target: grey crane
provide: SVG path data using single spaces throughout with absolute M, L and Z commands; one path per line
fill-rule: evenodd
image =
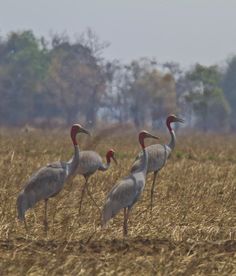
M 180 118 L 173 114 L 172 114 L 167 117 L 166 122 L 167 127 L 170 133 L 171 137 L 169 144 L 165 145 L 157 144 L 151 145 L 146 148 L 148 152 L 148 166 L 147 173 L 154 172 L 153 177 L 153 181 L 151 189 L 151 202 L 150 207 L 152 211 L 153 204 L 153 200 L 154 188 L 157 174 L 164 166 L 171 152 L 174 148 L 176 143 L 176 138 L 175 133 L 171 126 L 171 123 L 177 122 L 184 123 L 184 120 Z M 143 152 L 140 152 L 136 158 L 131 168 L 131 172 L 135 172 L 140 166 L 141 161 L 143 157 Z
M 139 167 L 136 171 L 116 183 L 107 196 L 102 212 L 102 227 L 104 227 L 108 221 L 116 215 L 120 210 L 124 208 L 124 214 L 123 233 L 125 237 L 128 233 L 128 219 L 130 210 L 135 203 L 136 203 L 140 196 L 144 188 L 148 164 L 148 152 L 145 147 L 144 142 L 144 138 L 151 138 L 158 139 L 160 138 L 151 134 L 146 131 L 141 131 L 139 134 L 139 142 L 142 148 L 143 154 L 143 158 Z
M 109 169 L 111 161 L 112 158 L 117 165 L 117 161 L 115 157 L 115 152 L 113 149 L 109 149 L 106 155 L 106 161 L 108 161 L 104 164 L 100 155 L 94 151 L 81 151 L 80 154 L 80 162 L 79 162 L 77 167 L 76 172 L 77 173 L 84 176 L 85 180 L 84 187 L 83 185 L 79 208 L 79 214 L 81 213 L 82 203 L 84 195 L 85 189 L 93 202 L 100 212 L 100 209 L 97 204 L 88 188 L 88 183 L 89 177 L 93 174 L 98 170 L 101 171 L 105 171 Z
M 72 176 L 73 176 L 79 162 L 80 154 L 79 148 L 77 143 L 76 136 L 79 133 L 83 133 L 88 134 L 90 133 L 79 124 L 74 124 L 71 129 L 71 137 L 74 147 L 74 155 L 68 162 L 60 161 L 49 164 L 44 167 L 40 168 L 36 173 L 32 175 L 25 185 L 23 189 L 19 194 L 17 198 L 17 206 L 18 216 L 19 220 L 24 221 L 26 231 L 28 230 L 25 217 L 25 213 L 29 208 L 33 208 L 38 201 L 45 200 L 45 206 L 44 221 L 45 231 L 47 232 L 48 228 L 47 217 L 47 203 L 49 198 L 53 197 L 59 193 L 62 189 L 66 181 Z

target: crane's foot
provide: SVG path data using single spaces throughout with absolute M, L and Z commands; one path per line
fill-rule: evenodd
M 128 230 L 127 229 L 123 229 L 123 236 L 126 237 L 128 236 Z
M 27 235 L 29 231 L 28 228 L 25 217 L 24 220 L 24 225 Z
M 124 216 L 123 231 L 123 235 L 125 238 L 128 234 L 128 224 L 129 210 L 128 208 L 124 208 Z
M 81 216 L 82 205 L 83 201 L 84 195 L 86 184 L 85 184 L 83 188 L 81 197 L 79 205 L 79 209 L 78 216 Z
M 151 217 L 152 219 L 153 213 L 153 206 L 150 204 L 147 208 L 146 212 L 147 210 L 147 215 L 148 213 Z
M 44 221 L 44 230 L 47 236 L 48 228 L 48 222 L 46 221 Z
M 151 203 L 148 207 L 148 208 L 151 213 L 153 209 L 153 205 Z
M 81 209 L 83 208 L 80 207 L 78 212 L 78 216 L 81 216 Z

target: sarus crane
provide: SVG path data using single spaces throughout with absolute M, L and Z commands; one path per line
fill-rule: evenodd
M 78 133 L 82 133 L 89 134 L 89 132 L 79 124 L 74 124 L 71 128 L 71 136 L 72 142 L 74 146 L 74 154 L 68 162 L 60 161 L 49 164 L 44 167 L 40 168 L 36 173 L 32 175 L 25 185 L 23 189 L 19 194 L 17 198 L 17 206 L 18 216 L 19 220 L 24 221 L 26 231 L 28 231 L 27 225 L 25 217 L 25 213 L 29 208 L 33 208 L 38 201 L 45 200 L 45 206 L 44 221 L 45 231 L 47 232 L 48 228 L 47 217 L 47 203 L 49 198 L 53 197 L 59 193 L 63 188 L 66 181 L 72 176 L 73 176 L 79 162 L 80 154 L 79 147 L 77 143 L 76 136 Z
M 146 175 L 148 167 L 148 152 L 145 147 L 144 140 L 146 138 L 151 138 L 158 139 L 160 138 L 151 134 L 146 131 L 141 131 L 139 134 L 139 142 L 142 148 L 143 153 L 143 157 L 140 165 L 138 169 L 134 172 L 129 175 L 116 183 L 107 196 L 102 212 L 102 227 L 104 227 L 108 221 L 116 215 L 120 210 L 124 208 L 124 214 L 123 233 L 125 237 L 128 233 L 128 221 L 129 213 L 132 207 L 138 200 L 144 188 L 145 184 Z
M 153 181 L 151 189 L 151 202 L 150 207 L 152 211 L 153 203 L 153 199 L 154 189 L 157 173 L 163 168 L 166 163 L 167 160 L 175 146 L 176 142 L 176 136 L 174 131 L 171 126 L 171 123 L 177 122 L 184 123 L 183 119 L 179 118 L 175 115 L 172 114 L 167 117 L 166 121 L 166 125 L 168 129 L 171 136 L 171 140 L 170 140 L 169 144 L 165 145 L 160 144 L 156 144 L 148 146 L 146 149 L 148 153 L 148 166 L 147 173 L 154 172 L 153 177 Z M 140 152 L 136 158 L 131 168 L 131 172 L 135 172 L 140 167 L 142 160 L 143 156 L 143 152 Z
M 112 148 L 107 152 L 106 157 L 106 163 L 103 163 L 102 159 L 100 155 L 94 151 L 89 150 L 83 151 L 80 152 L 80 160 L 77 167 L 76 172 L 77 173 L 84 176 L 85 180 L 84 187 L 83 185 L 82 191 L 79 208 L 79 215 L 81 212 L 82 204 L 85 190 L 85 188 L 89 196 L 98 209 L 100 213 L 101 211 L 88 188 L 88 181 L 90 176 L 94 174 L 97 170 L 101 171 L 105 171 L 109 169 L 111 161 L 112 158 L 117 165 L 117 161 L 115 157 L 115 152 Z

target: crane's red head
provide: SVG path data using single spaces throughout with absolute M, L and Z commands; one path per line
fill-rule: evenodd
M 145 148 L 144 141 L 145 138 L 149 138 L 158 139 L 160 138 L 157 136 L 155 136 L 151 134 L 145 130 L 142 130 L 139 134 L 139 142 L 143 149 Z
M 110 149 L 107 153 L 106 155 L 107 163 L 110 163 L 111 161 L 111 159 L 113 159 L 116 165 L 117 163 L 117 161 L 115 157 L 115 151 L 112 149 Z
M 71 138 L 74 145 L 77 145 L 76 136 L 79 133 L 84 133 L 90 135 L 89 131 L 88 131 L 85 129 L 79 124 L 74 124 L 71 128 Z
M 176 115 L 172 114 L 168 116 L 166 120 L 166 124 L 170 132 L 172 129 L 170 124 L 174 122 L 177 122 L 184 123 L 184 120 L 180 118 L 179 119 Z

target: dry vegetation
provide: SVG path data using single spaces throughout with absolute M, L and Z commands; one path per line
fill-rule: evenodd
M 16 220 L 15 202 L 17 194 L 23 186 L 24 182 L 37 168 L 52 161 L 69 159 L 73 151 L 70 139 L 66 133 L 61 131 L 46 132 L 38 130 L 26 133 L 14 130 L 2 130 L 0 134 L 0 198 L 1 202 L 0 213 L 0 275 L 135 275 L 223 275 L 236 274 L 236 139 L 232 136 L 194 135 L 179 136 L 176 149 L 168 163 L 158 176 L 155 197 L 155 206 L 151 215 L 148 207 L 152 176 L 148 175 L 146 188 L 142 197 L 133 209 L 129 225 L 129 237 L 123 240 L 122 233 L 122 211 L 109 225 L 107 229 L 101 230 L 99 226 L 99 215 L 97 210 L 86 196 L 81 217 L 77 216 L 83 178 L 77 175 L 71 183 L 67 183 L 63 191 L 56 197 L 49 201 L 49 232 L 47 238 L 43 230 L 43 202 L 39 203 L 35 209 L 28 211 L 27 218 L 31 231 L 27 236 L 23 225 Z M 105 196 L 117 179 L 126 175 L 134 157 L 139 150 L 138 144 L 134 135 L 128 133 L 123 139 L 114 134 L 109 135 L 96 146 L 96 150 L 102 155 L 112 146 L 117 152 L 118 166 L 114 166 L 105 173 L 99 172 L 90 179 L 90 188 L 99 205 L 103 205 Z M 80 135 L 80 147 L 85 149 L 87 141 Z M 89 145 L 94 148 L 95 144 L 89 141 Z M 166 141 L 164 136 L 162 142 Z

